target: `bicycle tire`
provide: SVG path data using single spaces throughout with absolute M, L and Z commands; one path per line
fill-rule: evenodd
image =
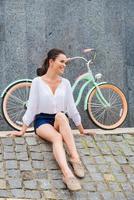
M 2 112 L 4 118 L 9 125 L 16 130 L 20 131 L 22 127 L 23 121 L 22 123 L 22 118 L 26 110 L 26 105 L 29 97 L 29 93 L 31 85 L 31 81 L 21 81 L 14 84 L 9 87 L 5 93 L 5 95 L 3 96 L 1 104 Z M 32 123 L 28 128 L 26 132 L 33 132 L 34 130 Z
M 124 121 L 126 118 L 128 110 L 128 106 L 126 98 L 124 94 L 121 90 L 121 89 L 112 84 L 103 84 L 98 86 L 108 103 L 110 103 L 110 107 L 109 108 L 105 108 L 100 102 L 96 95 L 97 90 L 95 87 L 89 96 L 88 99 L 88 110 L 87 108 L 88 114 L 93 122 L 95 124 L 99 127 L 103 129 L 111 130 L 116 128 L 120 126 Z

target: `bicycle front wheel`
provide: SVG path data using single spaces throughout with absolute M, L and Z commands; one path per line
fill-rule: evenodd
M 92 91 L 88 99 L 88 113 L 92 121 L 98 126 L 103 129 L 114 129 L 120 126 L 124 121 L 127 115 L 128 107 L 127 102 L 125 96 L 121 90 L 117 87 L 112 84 L 104 84 L 99 86 L 98 86 L 103 96 L 109 104 L 109 106 L 104 105 L 98 96 L 99 95 L 96 88 Z
M 31 85 L 31 82 L 26 81 L 22 81 L 17 83 L 16 83 L 9 88 L 6 92 L 2 100 L 2 106 L 1 104 L 2 110 L 2 112 L 5 119 L 9 125 L 13 128 L 17 130 L 21 130 L 23 122 L 22 119 L 23 116 L 26 111 L 27 107 L 27 102 L 29 97 L 29 93 Z M 28 128 L 26 132 L 32 132 L 34 129 L 32 123 L 29 128 Z

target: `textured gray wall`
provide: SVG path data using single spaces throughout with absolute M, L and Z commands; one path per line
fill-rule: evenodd
M 134 33 L 134 0 L 0 0 L 0 76 L 1 80 L 0 89 L 0 93 L 12 81 L 22 78 L 34 78 L 35 76 L 36 68 L 41 64 L 42 60 L 49 49 L 55 47 L 63 49 L 68 56 L 81 55 L 81 54 L 83 48 L 91 47 L 97 49 L 96 67 L 92 69 L 94 73 L 104 73 L 104 78 L 102 79 L 114 83 L 122 89 L 125 93 L 129 102 L 130 111 L 129 112 L 128 118 L 124 124 L 124 126 L 134 126 L 134 97 L 134 88 L 133 90 L 134 82 Z M 75 62 L 66 70 L 65 75 L 72 83 L 79 74 L 86 72 L 82 62 Z M 83 112 L 83 105 L 81 104 L 78 108 L 81 114 L 83 123 L 86 128 L 94 127 L 87 117 L 87 113 Z M 1 116 L 1 130 L 9 128 Z

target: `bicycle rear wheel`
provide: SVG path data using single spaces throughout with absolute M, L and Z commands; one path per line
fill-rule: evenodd
M 103 105 L 102 104 L 97 96 L 97 92 L 98 93 L 96 88 L 93 90 L 89 96 L 88 101 L 88 113 L 93 122 L 98 126 L 103 129 L 114 129 L 120 126 L 124 121 L 127 115 L 128 107 L 127 102 L 125 96 L 121 90 L 117 87 L 112 84 L 105 84 L 98 86 L 103 96 L 110 105 L 111 106 L 107 106 L 107 107 Z
M 31 85 L 31 82 L 29 81 L 20 81 L 11 86 L 6 92 L 2 100 L 2 105 L 1 103 L 2 111 L 3 115 L 8 124 L 13 128 L 17 130 L 21 130 L 23 122 L 22 119 L 23 116 L 26 111 L 27 107 L 27 102 L 29 97 L 29 93 Z M 31 132 L 35 129 L 33 129 L 33 124 L 31 124 L 27 130 L 26 132 Z

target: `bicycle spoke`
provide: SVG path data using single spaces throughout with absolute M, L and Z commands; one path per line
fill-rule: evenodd
M 90 104 L 93 106 L 91 107 L 97 107 L 95 108 L 99 107 L 101 107 L 103 106 L 99 103 L 97 103 L 99 104 L 95 103 Z
M 19 103 L 23 104 L 23 101 L 17 97 L 13 95 L 9 96 L 11 97 Z
M 95 110 L 96 109 L 92 109 L 92 111 L 94 114 L 95 115 L 102 111 L 103 110 L 105 109 L 101 107 L 100 108 Z

